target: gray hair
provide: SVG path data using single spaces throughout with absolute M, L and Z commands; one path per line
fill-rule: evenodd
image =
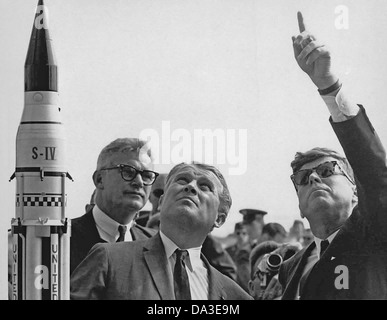
M 102 149 L 99 155 L 97 162 L 97 171 L 103 168 L 106 166 L 110 165 L 109 160 L 112 155 L 120 152 L 122 153 L 136 151 L 139 157 L 147 155 L 147 161 L 152 162 L 152 157 L 150 148 L 146 141 L 135 138 L 118 138 L 110 143 Z

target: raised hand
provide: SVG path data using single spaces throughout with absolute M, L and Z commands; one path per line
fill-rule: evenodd
M 331 72 L 331 57 L 329 52 L 325 45 L 318 43 L 313 35 L 306 31 L 304 20 L 301 12 L 298 12 L 297 15 L 300 34 L 292 37 L 294 54 L 297 62 L 300 67 L 311 79 L 319 89 L 326 89 L 335 83 L 338 78 Z
M 278 299 L 281 297 L 282 293 L 282 287 L 278 279 L 278 275 L 275 275 L 271 280 L 268 285 L 264 292 L 263 292 L 261 300 L 271 300 Z

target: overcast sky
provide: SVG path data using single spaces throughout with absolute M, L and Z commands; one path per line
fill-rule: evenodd
M 49 13 L 49 27 L 58 64 L 60 105 L 67 138 L 67 167 L 75 182 L 67 181 L 67 217 L 72 218 L 82 215 L 94 187 L 91 179 L 99 152 L 107 144 L 118 137 L 152 137 L 158 156 L 156 171 L 167 172 L 177 161 L 201 158 L 218 166 L 225 175 L 233 198 L 233 204 L 226 224 L 213 232 L 220 236 L 228 235 L 242 216 L 237 212 L 243 208 L 256 208 L 268 211 L 265 222 L 279 222 L 288 230 L 294 219 L 300 219 L 296 195 L 290 180 L 290 163 L 296 151 L 305 151 L 317 145 L 342 150 L 328 122 L 329 113 L 310 80 L 298 67 L 293 56 L 291 36 L 298 34 L 297 11 L 302 11 L 307 28 L 322 42 L 326 43 L 332 51 L 334 67 L 344 84 L 343 88 L 354 102 L 363 104 L 383 142 L 387 142 L 387 113 L 384 103 L 387 99 L 385 53 L 387 49 L 386 1 L 330 1 L 194 0 L 81 0 L 45 0 Z M 6 232 L 15 214 L 15 196 L 16 180 L 7 182 L 15 169 L 15 143 L 24 103 L 24 66 L 37 0 L 1 0 L 0 101 L 3 112 L 1 118 L 1 169 L 0 183 L 3 212 L 1 216 L 2 236 L 6 244 Z M 1 275 L 6 273 L 6 245 L 1 256 Z M 0 284 L 5 289 L 5 276 Z M 219 141 L 213 147 L 210 141 Z

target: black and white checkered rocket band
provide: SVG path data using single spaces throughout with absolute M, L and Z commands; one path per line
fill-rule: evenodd
M 24 194 L 23 197 L 23 206 L 47 207 L 61 207 L 63 206 L 62 195 L 60 194 L 54 194 L 48 193 L 44 195 L 40 194 L 34 194 L 30 193 L 32 194 Z M 17 207 L 21 206 L 21 198 L 19 194 L 17 194 L 16 197 L 16 205 Z

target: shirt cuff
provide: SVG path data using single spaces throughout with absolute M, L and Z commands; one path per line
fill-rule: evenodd
M 350 119 L 357 115 L 360 109 L 357 105 L 353 103 L 346 97 L 342 87 L 336 94 L 332 95 L 321 95 L 322 98 L 327 106 L 330 113 L 332 117 L 333 122 L 342 122 Z

